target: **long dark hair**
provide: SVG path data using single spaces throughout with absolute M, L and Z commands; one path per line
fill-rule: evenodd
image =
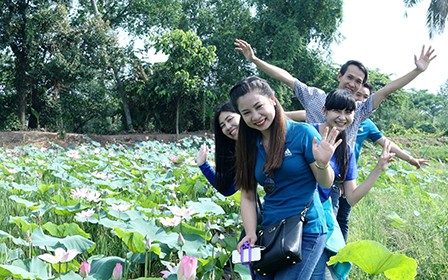
M 238 99 L 246 94 L 254 91 L 262 95 L 272 98 L 275 102 L 275 117 L 273 122 L 270 127 L 269 152 L 263 167 L 263 171 L 272 174 L 274 170 L 280 167 L 284 158 L 284 149 L 286 133 L 286 119 L 283 108 L 275 97 L 274 92 L 269 85 L 267 81 L 256 76 L 251 76 L 237 83 L 230 91 L 230 97 L 234 107 L 238 108 L 237 103 Z M 245 121 L 240 121 L 238 139 L 236 145 L 236 182 L 238 187 L 247 191 L 255 189 L 257 184 L 255 177 L 255 168 L 257 153 L 257 141 L 262 132 L 248 127 Z
M 325 103 L 325 108 L 327 111 L 332 110 L 344 110 L 350 112 L 355 111 L 356 107 L 356 102 L 354 98 L 353 94 L 344 89 L 339 89 L 331 91 L 327 96 Z M 346 139 L 346 129 L 338 134 L 337 140 L 342 139 L 342 143 L 339 145 L 335 151 L 336 161 L 339 167 L 340 174 L 337 174 L 336 181 L 344 182 L 346 176 L 348 168 L 348 164 L 350 155 Z
M 214 118 L 215 144 L 215 156 L 216 172 L 214 180 L 214 184 L 218 191 L 222 193 L 226 193 L 228 188 L 233 188 L 235 180 L 235 164 L 236 158 L 235 151 L 236 141 L 226 136 L 222 131 L 219 120 L 219 117 L 222 112 L 230 112 L 238 114 L 238 113 L 229 101 L 218 107 L 215 111 Z

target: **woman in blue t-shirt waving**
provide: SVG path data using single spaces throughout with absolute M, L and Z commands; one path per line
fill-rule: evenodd
M 336 138 L 338 133 L 337 129 L 333 129 L 323 135 L 319 145 L 318 141 L 321 137 L 311 125 L 287 120 L 282 107 L 276 98 L 273 91 L 265 80 L 254 76 L 241 81 L 230 90 L 231 102 L 243 118 L 240 122 L 238 139 L 236 145 L 236 183 L 241 192 L 241 214 L 246 235 L 237 246 L 239 250 L 244 243 L 249 242 L 254 245 L 257 239 L 256 230 L 257 225 L 256 204 L 256 191 L 257 183 L 263 186 L 265 182 L 272 182 L 266 192 L 262 220 L 262 226 L 268 226 L 277 223 L 281 220 L 300 213 L 311 199 L 312 203 L 307 213 L 308 222 L 304 225 L 302 247 L 302 261 L 294 265 L 289 266 L 270 275 L 256 275 L 257 279 L 309 279 L 324 249 L 327 229 L 322 205 L 317 194 L 317 183 L 325 188 L 330 188 L 334 180 L 334 172 L 329 164 L 335 149 L 340 143 Z

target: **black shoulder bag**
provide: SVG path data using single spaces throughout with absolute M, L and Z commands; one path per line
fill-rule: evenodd
M 264 276 L 268 274 L 274 273 L 290 265 L 293 265 L 302 260 L 302 237 L 303 227 L 307 220 L 306 218 L 306 214 L 314 198 L 314 191 L 308 203 L 300 214 L 292 216 L 282 220 L 277 224 L 264 228 L 258 232 L 256 245 L 261 246 L 261 260 L 252 263 L 252 267 L 254 271 Z M 259 203 L 260 210 L 262 210 L 262 205 Z

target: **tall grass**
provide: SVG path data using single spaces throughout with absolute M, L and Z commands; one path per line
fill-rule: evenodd
M 361 200 L 352 210 L 351 214 L 349 236 L 349 242 L 361 240 L 373 240 L 381 243 L 394 253 L 400 253 L 415 259 L 418 264 L 416 279 L 448 279 L 448 202 L 448 171 L 446 163 L 436 160 L 432 160 L 430 165 L 418 170 L 404 161 L 396 160 L 380 178 L 368 195 Z M 369 145 L 363 151 L 360 163 L 358 183 L 367 176 L 375 163 L 374 157 L 379 150 Z M 349 279 L 373 279 L 356 266 L 351 273 Z M 382 274 L 374 279 L 387 279 Z

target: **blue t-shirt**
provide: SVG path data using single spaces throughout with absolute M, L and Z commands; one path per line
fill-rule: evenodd
M 209 163 L 206 161 L 203 165 L 199 166 L 200 169 L 203 174 L 211 185 L 217 190 L 218 190 L 214 183 L 215 174 L 216 174 L 215 170 L 211 167 Z M 223 191 L 219 191 L 222 195 L 227 196 L 233 195 L 236 191 L 237 191 L 235 181 L 232 186 L 230 186 L 224 190 Z
M 356 162 L 358 162 L 359 157 L 363 142 L 368 138 L 369 139 L 373 142 L 375 142 L 384 136 L 379 130 L 377 126 L 369 119 L 367 119 L 363 122 L 362 122 L 358 130 L 356 141 L 355 150 Z
M 285 144 L 285 156 L 282 164 L 280 168 L 274 171 L 273 175 L 273 179 L 275 183 L 275 188 L 273 192 L 264 196 L 264 208 L 262 222 L 263 226 L 269 226 L 274 224 L 285 218 L 299 214 L 310 200 L 312 196 L 314 198 L 306 215 L 308 222 L 304 228 L 304 232 L 309 233 L 326 233 L 327 229 L 322 205 L 317 194 L 317 183 L 309 165 L 315 161 L 312 151 L 312 142 L 315 137 L 320 140 L 320 136 L 311 125 L 287 120 L 286 128 L 287 128 Z M 266 154 L 260 138 L 258 142 L 258 152 L 256 162 L 255 175 L 259 184 L 263 185 L 266 177 L 262 170 L 266 159 Z
M 347 143 L 347 147 L 349 151 L 349 161 L 347 167 L 347 171 L 346 176 L 344 181 L 356 180 L 358 172 L 357 171 L 357 167 L 355 159 L 355 156 L 353 151 Z M 318 190 L 320 199 L 322 203 L 326 201 L 330 196 L 332 189 L 333 188 L 324 188 L 320 186 L 318 186 Z M 335 179 L 337 178 L 340 173 L 340 169 L 337 163 L 335 154 L 334 153 L 330 161 L 330 164 L 335 174 Z M 313 126 L 319 133 L 319 124 L 313 124 Z

